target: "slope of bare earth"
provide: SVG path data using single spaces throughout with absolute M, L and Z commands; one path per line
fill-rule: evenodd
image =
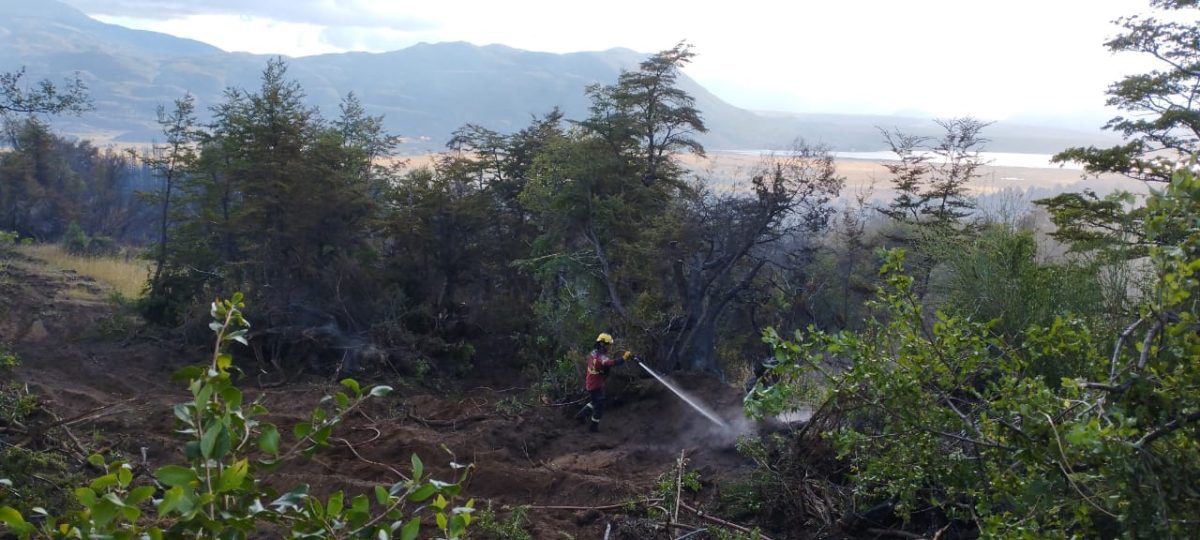
M 308 482 L 319 492 L 335 489 L 364 492 L 377 483 L 395 483 L 415 452 L 439 478 L 449 479 L 451 459 L 476 465 L 464 494 L 502 509 L 519 505 L 585 507 L 618 504 L 650 495 L 658 475 L 668 470 L 683 449 L 707 486 L 694 504 L 712 498 L 717 482 L 746 475 L 751 465 L 732 449 L 738 430 L 717 428 L 655 383 L 626 370 L 613 377 L 610 404 L 601 433 L 591 433 L 569 417 L 577 405 L 558 407 L 541 404 L 512 407 L 515 389 L 492 389 L 468 382 L 435 391 L 412 381 L 380 380 L 397 387 L 397 394 L 374 402 L 342 427 L 332 447 L 311 460 L 285 467 L 270 479 L 282 488 Z M 0 341 L 7 342 L 23 361 L 15 373 L 58 418 L 66 419 L 80 451 L 119 450 L 137 464 L 138 475 L 181 458 L 170 406 L 184 399 L 186 390 L 169 378 L 178 367 L 203 361 L 204 349 L 184 347 L 127 330 L 131 321 L 119 322 L 101 284 L 20 255 L 0 250 Z M 617 525 L 628 522 L 614 511 L 539 508 L 529 512 L 534 538 L 600 538 L 609 522 L 615 526 L 613 538 L 644 538 Z M 274 422 L 285 428 L 305 417 L 334 382 L 316 379 L 264 389 L 246 383 L 248 394 L 263 394 Z M 740 392 L 707 376 L 682 376 L 676 381 L 736 422 L 740 405 Z M 742 420 L 739 430 L 750 431 Z

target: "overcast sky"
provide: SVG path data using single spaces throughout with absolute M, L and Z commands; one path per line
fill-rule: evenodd
M 1035 116 L 1101 118 L 1114 114 L 1104 109 L 1104 88 L 1123 74 L 1146 69 L 1150 64 L 1136 57 L 1111 55 L 1101 44 L 1118 31 L 1112 22 L 1116 17 L 1147 11 L 1147 0 L 817 0 L 709 2 L 522 0 L 454 0 L 415 2 L 403 0 L 65 0 L 90 15 L 108 22 L 196 39 L 227 50 L 300 56 L 353 50 L 380 51 L 399 49 L 421 42 L 465 41 L 480 45 L 496 43 L 535 51 L 567 52 L 625 47 L 648 53 L 667 48 L 684 38 L 694 44 L 698 56 L 686 72 L 723 98 L 741 107 L 807 112 L 916 113 L 943 116 L 969 114 L 990 119 Z

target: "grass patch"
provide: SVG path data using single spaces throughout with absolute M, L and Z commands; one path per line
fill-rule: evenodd
M 18 246 L 16 250 L 26 255 L 43 261 L 59 268 L 73 270 L 79 274 L 93 279 L 100 283 L 108 286 L 125 298 L 136 298 L 140 296 L 145 286 L 149 272 L 149 265 L 147 261 L 135 257 L 111 256 L 88 257 L 70 254 L 57 244 L 39 244 L 35 245 Z
M 63 290 L 63 295 L 68 299 L 74 300 L 95 301 L 103 299 L 100 295 L 96 294 L 85 288 L 77 287 L 71 287 Z

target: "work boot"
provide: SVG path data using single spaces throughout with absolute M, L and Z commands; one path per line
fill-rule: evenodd
M 589 431 L 594 433 L 599 431 L 599 427 L 600 423 L 597 419 L 592 419 L 590 424 Z

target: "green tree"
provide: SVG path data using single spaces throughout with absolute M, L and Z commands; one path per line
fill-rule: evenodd
M 902 132 L 897 129 L 892 131 L 881 129 L 885 141 L 899 161 L 885 161 L 884 166 L 892 176 L 891 181 L 897 194 L 886 208 L 881 208 L 880 212 L 896 221 L 914 223 L 920 222 L 925 201 L 922 193 L 927 176 L 931 173 L 930 155 L 924 152 L 924 146 L 928 138 Z
M 208 289 L 232 277 L 226 266 L 238 260 L 237 235 L 234 219 L 243 204 L 237 180 L 227 169 L 228 157 L 224 150 L 227 143 L 217 132 L 211 133 L 201 127 L 196 134 L 199 141 L 199 149 L 190 174 L 179 175 L 176 202 L 170 205 L 169 223 L 170 249 L 166 250 L 166 263 L 159 277 L 158 294 L 150 294 L 142 300 L 141 312 L 149 320 L 168 325 L 183 324 L 196 303 L 208 296 Z
M 67 147 L 72 145 L 56 136 L 45 123 L 33 118 L 28 118 L 9 125 L 11 150 L 0 156 L 0 201 L 2 205 L 4 227 L 21 235 L 46 240 L 57 240 L 65 231 L 67 223 L 80 220 L 85 189 L 84 180 L 68 160 Z
M 936 121 L 945 134 L 937 140 L 931 150 L 938 160 L 933 166 L 934 173 L 922 195 L 925 205 L 922 210 L 937 227 L 944 228 L 953 227 L 972 214 L 976 206 L 967 193 L 967 184 L 980 176 L 978 168 L 984 164 L 981 152 L 988 141 L 981 136 L 982 130 L 991 124 L 969 117 Z
M 673 157 L 682 151 L 704 156 L 703 147 L 694 138 L 695 134 L 707 132 L 699 111 L 695 108 L 693 97 L 677 86 L 679 70 L 694 58 L 690 43 L 680 42 L 672 48 L 658 53 L 641 63 L 636 71 L 622 71 L 616 84 L 607 86 L 593 85 L 586 90 L 592 101 L 591 116 L 580 124 L 607 142 L 616 153 L 629 155 L 644 182 L 648 187 L 659 180 L 676 181 L 681 172 Z
M 1069 148 L 1053 157 L 1056 162 L 1080 162 L 1088 174 L 1112 173 L 1143 181 L 1160 183 L 1169 181 L 1179 160 L 1195 154 L 1200 148 L 1200 107 L 1196 106 L 1195 96 L 1200 87 L 1200 35 L 1195 18 L 1198 3 L 1188 0 L 1150 0 L 1150 6 L 1163 12 L 1165 20 L 1150 16 L 1130 16 L 1117 20 L 1123 32 L 1105 44 L 1112 53 L 1136 53 L 1155 59 L 1160 67 L 1147 73 L 1131 75 L 1109 86 L 1107 103 L 1127 113 L 1110 120 L 1104 127 L 1120 134 L 1127 142 L 1110 148 L 1084 147 Z M 1141 223 L 1146 214 L 1133 195 L 1122 191 L 1103 196 L 1086 189 L 1081 193 L 1068 193 L 1034 202 L 1047 209 L 1057 229 L 1053 236 L 1080 251 L 1102 251 L 1132 259 L 1145 256 L 1150 246 Z
M 576 290 L 569 302 L 583 302 L 592 327 L 618 323 L 644 331 L 650 326 L 629 308 L 626 298 L 638 295 L 631 286 L 636 278 L 630 271 L 645 261 L 646 240 L 654 235 L 664 217 L 671 194 L 660 184 L 645 187 L 638 176 L 630 175 L 626 162 L 612 152 L 607 142 L 580 130 L 574 130 L 561 139 L 547 146 L 534 162 L 530 181 L 522 192 L 520 201 L 531 211 L 538 233 L 525 266 L 538 276 L 544 295 L 557 296 L 553 291 Z
M 238 233 L 237 250 L 254 256 L 238 256 L 234 267 L 236 278 L 250 287 L 251 296 L 269 310 L 287 306 L 300 285 L 299 272 L 308 269 L 313 243 L 304 236 L 310 225 L 316 225 L 315 216 L 307 213 L 323 197 L 337 197 L 336 193 L 316 189 L 310 182 L 325 171 L 311 169 L 312 163 L 305 159 L 305 152 L 315 140 L 317 112 L 303 102 L 304 94 L 299 84 L 286 76 L 287 66 L 279 59 L 272 59 L 264 70 L 258 92 L 228 91 L 226 102 L 216 110 L 216 135 L 220 137 L 225 171 L 237 184 L 242 204 L 231 220 Z
M 1146 73 L 1127 76 L 1109 87 L 1107 104 L 1130 114 L 1110 119 L 1104 128 L 1121 134 L 1129 142 L 1110 148 L 1082 147 L 1069 148 L 1054 157 L 1058 162 L 1074 161 L 1082 163 L 1089 174 L 1117 173 L 1141 180 L 1163 182 L 1169 181 L 1176 162 L 1181 156 L 1194 153 L 1200 140 L 1200 111 L 1195 102 L 1195 95 L 1200 86 L 1200 42 L 1194 12 L 1200 6 L 1192 0 L 1150 0 L 1150 7 L 1164 11 L 1166 20 L 1150 16 L 1127 16 L 1116 21 L 1124 32 L 1104 44 L 1112 53 L 1137 53 L 1158 60 L 1159 68 Z
M 987 141 L 980 133 L 990 124 L 970 117 L 935 121 L 944 133 L 936 139 L 908 134 L 898 131 L 881 130 L 886 141 L 899 160 L 885 165 L 891 174 L 896 196 L 881 212 L 896 221 L 920 227 L 937 229 L 939 234 L 962 227 L 962 221 L 971 215 L 975 205 L 968 195 L 967 184 L 979 177 L 978 168 L 984 164 L 981 153 Z
M 165 138 L 164 144 L 152 146 L 150 155 L 142 157 L 142 161 L 150 167 L 161 180 L 159 189 L 151 194 L 159 208 L 157 252 L 155 256 L 155 268 L 150 281 L 150 296 L 157 297 L 163 294 L 163 272 L 167 262 L 171 224 L 173 196 L 182 177 L 189 173 L 196 160 L 197 154 L 195 147 L 199 135 L 195 113 L 195 100 L 189 93 L 175 101 L 175 108 L 170 114 L 160 105 L 157 110 L 158 122 Z
M 850 202 L 843 204 L 833 216 L 829 234 L 825 235 L 820 246 L 813 250 L 813 264 L 803 268 L 803 281 L 818 285 L 807 296 L 811 306 L 805 306 L 803 301 L 793 302 L 806 310 L 794 309 L 792 311 L 804 311 L 809 320 L 801 321 L 785 318 L 775 318 L 776 326 L 789 327 L 806 326 L 809 322 L 821 328 L 857 328 L 867 316 L 863 304 L 874 294 L 878 262 L 872 254 L 883 239 L 873 230 L 880 217 L 871 200 L 873 187 L 857 191 Z M 756 326 L 756 334 L 761 334 L 762 326 Z
M 280 346 L 300 337 L 297 333 L 315 326 L 326 328 L 329 339 L 344 340 L 344 332 L 366 331 L 372 321 L 377 280 L 370 271 L 376 263 L 384 222 L 382 196 L 396 172 L 381 159 L 397 141 L 382 130 L 380 118 L 368 115 L 353 94 L 345 97 L 338 118 L 327 122 L 317 110 L 305 105 L 303 89 L 287 76 L 287 67 L 281 59 L 269 61 L 256 90 L 229 89 L 223 102 L 214 107 L 214 124 L 197 135 L 199 154 L 179 182 L 178 210 L 171 219 L 172 244 L 160 284 L 171 291 L 153 309 L 176 322 L 190 304 L 207 296 L 206 287 L 243 286 L 258 307 L 264 326 L 274 329 Z M 286 357 L 286 352 L 274 346 L 271 361 Z M 183 127 L 187 117 L 178 117 Z
M 677 294 L 679 327 L 665 330 L 671 335 L 663 362 L 667 366 L 680 365 L 690 370 L 717 371 L 715 352 L 719 321 L 733 301 L 754 287 L 760 274 L 779 253 L 779 249 L 793 234 L 814 234 L 825 230 L 833 212 L 828 203 L 840 193 L 844 180 L 836 174 L 831 155 L 822 148 L 798 143 L 792 152 L 767 159 L 750 178 L 750 194 L 699 192 L 690 198 L 679 241 L 671 243 L 673 279 Z
M 884 502 L 905 519 L 928 507 L 956 521 L 971 523 L 982 536 L 1004 538 L 1081 536 L 1158 538 L 1194 536 L 1197 532 L 1195 486 L 1200 480 L 1200 368 L 1194 360 L 1200 349 L 1196 316 L 1200 294 L 1200 236 L 1195 225 L 1200 214 L 1200 178 L 1183 169 L 1160 191 L 1150 196 L 1143 234 L 1157 243 L 1149 252 L 1155 273 L 1154 288 L 1128 326 L 1114 336 L 1067 312 L 1048 323 L 1034 323 L 1011 339 L 996 334 L 995 324 L 939 311 L 930 317 L 913 291 L 914 279 L 903 272 L 902 254 L 892 253 L 882 269 L 887 281 L 873 306 L 878 313 L 861 333 L 826 334 L 813 329 L 789 342 L 770 332 L 766 337 L 784 362 L 776 371 L 782 382 L 755 394 L 750 409 L 761 414 L 797 409 L 811 398 L 812 380 L 825 381 L 816 400 L 831 412 L 832 439 L 851 467 L 850 481 L 859 505 Z M 850 367 L 840 373 L 825 368 L 830 358 Z M 932 531 L 944 523 L 925 523 Z
M 510 270 L 508 266 L 512 260 L 526 257 L 537 233 L 531 212 L 519 198 L 530 181 L 531 171 L 538 154 L 564 136 L 561 111 L 555 109 L 542 116 L 534 118 L 529 125 L 510 135 L 502 135 L 478 126 L 468 125 L 458 131 L 448 144 L 451 155 L 465 174 L 472 175 L 487 201 L 487 226 L 480 247 L 482 251 L 481 287 L 480 294 L 491 310 L 507 311 L 530 303 L 533 286 L 527 274 Z M 493 303 L 492 296 L 501 296 L 502 300 Z M 527 320 L 528 316 L 516 316 L 520 320 Z
M 685 43 L 644 60 L 636 71 L 622 73 L 615 85 L 589 87 L 588 93 L 592 103 L 589 118 L 577 123 L 576 128 L 544 145 L 533 162 L 530 177 L 518 200 L 531 211 L 539 233 L 524 266 L 538 277 L 542 289 L 539 304 L 546 313 L 576 313 L 588 320 L 575 322 L 581 327 L 620 327 L 622 335 L 639 336 L 641 341 L 629 344 L 644 347 L 659 346 L 666 309 L 660 278 L 671 271 L 657 259 L 658 248 L 671 240 L 680 222 L 681 194 L 690 189 L 675 158 L 680 151 L 703 152 L 692 136 L 705 129 L 691 96 L 676 86 L 678 71 L 693 55 Z M 567 339 L 578 342 L 582 334 Z
M 979 176 L 978 170 L 984 163 L 981 153 L 987 141 L 981 133 L 989 124 L 970 117 L 935 121 L 944 133 L 936 138 L 921 137 L 896 131 L 883 130 L 884 138 L 900 160 L 885 166 L 892 175 L 891 181 L 897 193 L 894 199 L 880 211 L 894 222 L 895 230 L 884 234 L 893 242 L 912 251 L 910 261 L 918 275 L 918 289 L 923 296 L 928 291 L 934 268 L 939 262 L 936 257 L 934 244 L 943 242 L 948 238 L 963 240 L 974 232 L 975 225 L 969 221 L 974 212 L 975 204 L 968 192 L 968 184 Z
M 0 116 L 5 116 L 10 113 L 27 114 L 60 114 L 65 113 L 80 114 L 92 109 L 92 103 L 86 85 L 78 75 L 61 85 L 56 84 L 48 79 L 39 80 L 34 86 L 24 86 L 21 82 L 25 74 L 25 68 L 16 71 L 0 73 Z
M 140 243 L 150 236 L 150 209 L 139 197 L 137 192 L 144 184 L 148 175 L 127 153 L 110 148 L 98 149 L 86 141 L 78 141 L 60 147 L 83 180 L 84 188 L 80 219 L 81 226 L 96 237 L 113 239 L 129 243 Z
M 1145 256 L 1151 244 L 1142 233 L 1146 210 L 1131 192 L 1119 191 L 1101 196 L 1089 188 L 1077 193 L 1066 193 L 1034 202 L 1047 210 L 1055 227 L 1050 236 L 1069 245 L 1071 250 L 1077 252 L 1105 252 L 1131 259 Z
M 944 266 L 944 272 L 934 285 L 945 311 L 980 321 L 993 321 L 992 330 L 1010 342 L 1018 344 L 1022 333 L 1032 325 L 1051 326 L 1056 318 L 1073 316 L 1086 320 L 1097 329 L 1111 328 L 1115 321 L 1132 311 L 1127 286 L 1105 287 L 1102 276 L 1106 269 L 1103 261 L 1077 260 L 1048 261 L 1039 252 L 1035 231 L 1014 229 L 1001 225 L 994 225 L 967 239 L 947 239 L 930 247 Z M 1048 377 L 1053 384 L 1058 377 Z
M 488 241 L 492 238 L 488 233 L 492 207 L 489 195 L 481 184 L 477 182 L 470 163 L 452 156 L 443 156 L 432 169 L 419 169 L 402 176 L 391 196 L 390 236 L 396 240 L 390 258 L 400 274 L 421 290 L 409 290 L 410 296 L 421 299 L 441 314 L 449 314 L 459 302 L 458 289 L 466 281 L 479 278 Z

